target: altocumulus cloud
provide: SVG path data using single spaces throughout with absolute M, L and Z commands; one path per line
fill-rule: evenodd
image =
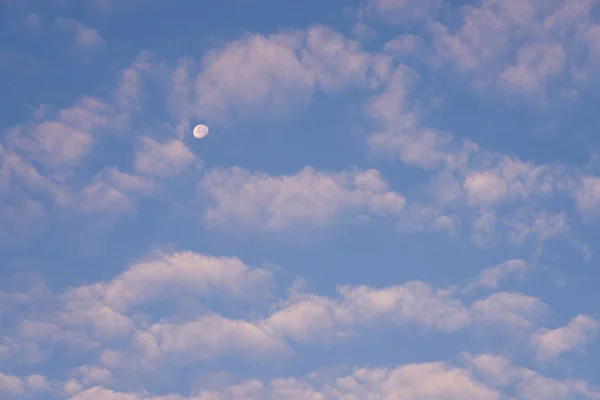
M 434 112 L 467 97 L 481 105 L 510 112 L 515 106 L 530 119 L 560 119 L 573 104 L 586 111 L 599 82 L 593 73 L 600 65 L 600 30 L 597 0 L 490 0 L 468 5 L 447 4 L 438 0 L 369 0 L 338 12 L 354 27 L 317 24 L 318 19 L 250 30 L 224 20 L 224 33 L 197 41 L 177 18 L 164 21 L 174 38 L 145 51 L 132 25 L 149 35 L 158 2 L 88 0 L 84 2 L 12 2 L 20 23 L 6 28 L 16 37 L 35 42 L 21 54 L 0 53 L 0 69 L 19 75 L 6 61 L 39 58 L 45 82 L 27 101 L 15 93 L 16 117 L 0 119 L 0 239 L 2 260 L 0 294 L 0 393 L 1 399 L 144 400 L 328 399 L 600 399 L 598 374 L 586 366 L 598 356 L 597 338 L 600 322 L 593 307 L 600 299 L 587 283 L 598 276 L 586 263 L 595 253 L 594 222 L 600 211 L 600 184 L 595 157 L 575 164 L 567 146 L 556 145 L 551 158 L 527 152 L 527 129 L 519 126 L 504 146 L 453 122 L 471 117 L 453 114 L 448 124 Z M 273 238 L 300 233 L 320 239 L 290 249 Z M 216 129 L 202 144 L 193 140 L 191 128 L 202 120 Z M 318 122 L 312 133 L 295 126 L 298 116 Z M 76 67 L 72 85 L 54 78 Z M 241 151 L 231 142 L 241 135 L 253 135 Z M 128 23 L 118 41 L 107 26 Z M 277 127 L 277 139 L 255 128 L 271 124 Z M 348 108 L 337 125 L 324 120 L 340 115 L 339 104 Z M 295 150 L 276 147 L 283 135 Z M 584 147 L 594 153 L 596 143 L 588 137 Z M 52 57 L 40 50 L 52 44 Z

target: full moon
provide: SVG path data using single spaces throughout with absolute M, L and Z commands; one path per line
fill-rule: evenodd
M 193 131 L 193 136 L 198 139 L 201 139 L 207 136 L 209 132 L 209 130 L 207 126 L 203 124 L 200 124 L 196 126 Z

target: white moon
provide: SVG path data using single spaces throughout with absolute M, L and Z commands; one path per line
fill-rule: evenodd
M 196 126 L 193 131 L 193 136 L 198 139 L 201 139 L 207 136 L 209 132 L 209 130 L 207 126 L 203 124 L 200 124 Z

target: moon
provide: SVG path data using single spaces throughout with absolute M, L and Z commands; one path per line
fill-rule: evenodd
M 193 136 L 198 139 L 201 139 L 207 136 L 209 132 L 209 128 L 206 125 L 202 124 L 198 124 L 193 130 Z

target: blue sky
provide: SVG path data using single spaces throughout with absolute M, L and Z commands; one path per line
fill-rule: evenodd
M 300 2 L 230 0 L 215 2 L 147 0 L 11 0 L 0 2 L 0 222 L 0 391 L 1 399 L 148 400 L 328 399 L 600 399 L 598 281 L 597 256 L 600 208 L 598 79 L 595 73 L 600 67 L 600 3 L 595 0 L 523 0 L 445 1 L 387 0 Z M 191 129 L 201 123 L 211 128 L 208 137 L 195 140 Z

